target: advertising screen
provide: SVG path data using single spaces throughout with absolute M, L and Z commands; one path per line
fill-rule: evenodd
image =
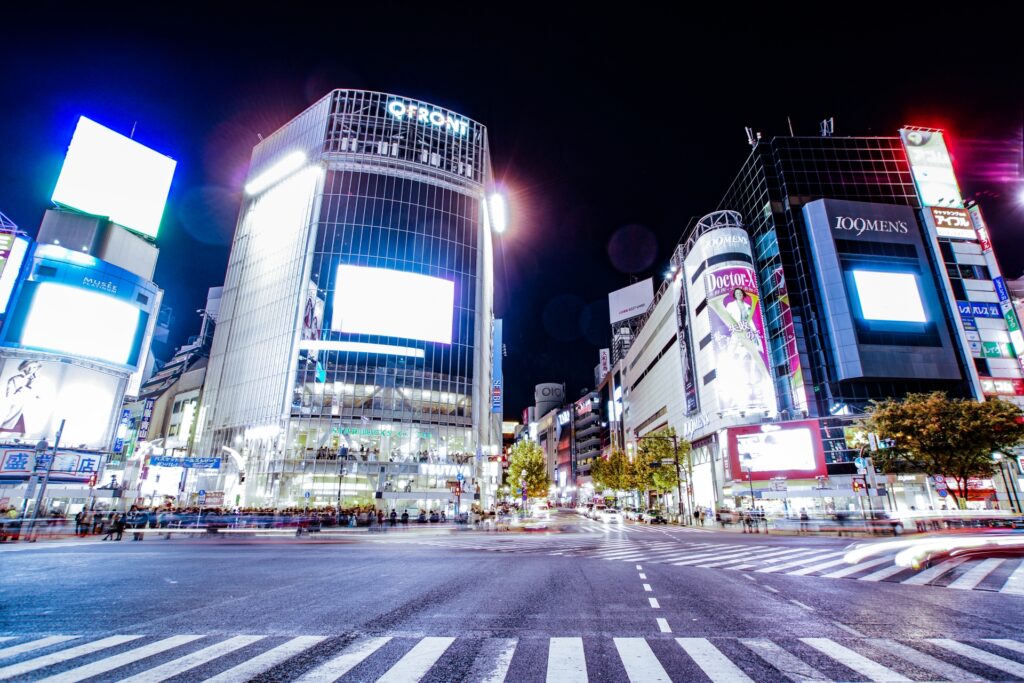
M 28 248 L 28 240 L 22 237 L 18 237 L 12 233 L 0 233 L 0 313 L 5 313 Z
M 911 273 L 854 270 L 852 273 L 863 318 L 867 320 L 897 322 L 926 323 L 927 319 L 916 276 Z
M 963 202 L 953 168 L 950 156 L 941 131 L 932 131 L 901 129 L 900 133 L 921 199 L 925 206 L 963 208 Z
M 747 265 L 736 265 L 717 269 L 704 275 L 718 384 L 719 410 L 734 410 L 774 408 L 775 401 L 773 381 L 769 369 L 769 361 L 763 320 L 760 307 L 761 301 L 754 269 Z
M 74 355 L 125 365 L 131 364 L 136 351 L 141 311 L 130 303 L 99 292 L 51 282 L 40 282 L 35 288 L 27 314 L 21 328 L 18 343 L 24 347 Z
M 113 420 L 120 409 L 123 378 L 73 364 L 24 358 L 5 358 L 0 375 L 0 439 L 18 438 L 31 443 L 45 438 L 52 442 L 62 419 L 66 421 L 60 444 L 71 448 L 106 448 L 109 444 Z
M 653 279 L 648 278 L 629 286 L 609 293 L 609 306 L 610 320 L 612 324 L 643 314 L 653 301 L 654 295 Z
M 175 161 L 85 117 L 80 117 L 52 196 L 52 202 L 90 214 L 109 217 L 111 221 L 148 237 L 156 238 L 176 164 Z
M 331 329 L 345 333 L 377 335 L 413 339 L 447 344 L 451 343 L 454 308 L 454 281 L 396 270 L 346 265 L 338 266 L 338 275 L 334 293 Z
M 812 420 L 736 428 L 729 430 L 731 464 L 734 477 L 746 479 L 748 471 L 752 480 L 764 480 L 782 476 L 790 478 L 810 478 L 826 473 L 824 458 L 818 423 Z

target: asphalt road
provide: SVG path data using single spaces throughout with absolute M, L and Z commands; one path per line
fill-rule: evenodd
M 604 530 L 566 515 L 550 534 L 495 534 L 426 530 L 318 538 L 148 540 L 0 548 L 0 680 L 198 680 L 433 681 L 541 681 L 1024 680 L 1023 597 L 1001 592 L 792 574 L 800 556 L 812 558 L 810 567 L 832 563 L 851 539 L 760 536 L 663 528 Z

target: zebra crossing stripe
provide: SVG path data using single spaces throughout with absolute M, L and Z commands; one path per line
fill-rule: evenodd
M 847 554 L 845 550 L 843 551 L 821 553 L 809 556 L 805 556 L 798 560 L 768 567 L 762 568 L 755 571 L 762 573 L 773 573 L 801 566 L 809 561 L 816 561 Z
M 157 683 L 207 663 L 213 660 L 264 639 L 264 636 L 240 635 L 202 649 L 131 677 L 124 679 L 119 683 Z
M 840 565 L 845 564 L 845 559 L 839 558 L 822 563 L 816 564 L 789 572 L 787 572 L 787 575 L 791 575 L 802 576 L 834 567 Z
M 791 680 L 798 683 L 820 682 L 829 681 L 828 677 L 818 671 L 798 658 L 769 640 L 765 639 L 740 639 L 741 643 L 753 651 L 770 665 L 782 672 Z
M 16 655 L 79 638 L 80 636 L 74 635 L 69 636 L 49 636 L 17 645 L 11 646 L 0 650 L 0 659 L 12 657 Z M 14 638 L 6 638 L 3 640 L 9 640 Z
M 676 638 L 677 642 L 713 683 L 754 683 L 751 679 L 705 638 Z
M 989 558 L 974 566 L 958 578 L 949 584 L 947 588 L 963 590 L 972 590 L 992 572 L 1000 566 L 1004 561 L 1004 559 L 996 558 Z
M 858 580 L 872 582 L 878 582 L 896 574 L 906 571 L 906 568 L 893 564 L 891 566 L 883 568 L 864 576 L 857 577 Z
M 924 570 L 900 583 L 909 585 L 924 585 L 939 577 L 966 561 L 962 559 L 954 559 L 945 561 L 939 564 Z
M 843 569 L 823 575 L 826 578 L 842 578 L 885 563 L 892 562 L 892 557 L 884 557 L 869 561 L 852 565 Z
M 615 638 L 614 642 L 630 683 L 671 683 L 669 676 L 644 638 Z
M 480 681 L 480 683 L 504 683 L 509 668 L 517 646 L 518 641 L 514 638 L 507 639 L 494 639 L 484 644 L 474 666 L 474 670 L 467 676 L 466 680 Z
M 257 656 L 208 679 L 203 683 L 244 683 L 252 678 L 289 659 L 295 655 L 325 640 L 323 636 L 298 636 Z
M 298 679 L 296 683 L 324 683 L 328 681 L 336 681 L 392 639 L 389 637 L 378 637 L 358 641 L 346 649 L 342 653 L 310 671 Z
M 974 681 L 984 683 L 985 679 L 939 659 L 898 642 L 888 639 L 870 639 L 866 642 L 877 648 L 884 650 L 906 661 L 923 670 L 942 676 L 943 680 L 958 682 Z
M 0 680 L 11 678 L 49 666 L 138 639 L 141 635 L 121 635 L 119 636 L 112 636 L 71 648 L 31 659 L 15 664 L 0 668 Z
M 1013 640 L 1005 639 L 985 639 L 985 641 L 1013 651 L 1024 655 L 1024 644 Z
M 961 656 L 981 663 L 1019 678 L 1024 678 L 1024 666 L 1016 662 L 974 647 L 948 639 L 928 639 L 928 642 Z
M 377 683 L 418 683 L 456 639 L 452 637 L 425 637 L 401 658 L 396 664 L 377 680 Z
M 587 683 L 588 679 L 582 638 L 576 637 L 558 637 L 550 639 L 547 667 L 546 683 Z
M 1010 574 L 999 592 L 1014 595 L 1024 595 L 1024 561 Z
M 820 651 L 849 668 L 871 680 L 877 682 L 911 681 L 912 680 L 866 657 L 827 638 L 800 638 L 802 642 Z
M 194 641 L 204 637 L 200 635 L 179 635 L 165 638 L 76 668 L 42 679 L 46 683 L 75 683 L 110 671 Z

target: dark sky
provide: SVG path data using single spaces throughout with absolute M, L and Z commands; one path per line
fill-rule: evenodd
M 901 123 L 947 128 L 965 193 L 980 199 L 1006 276 L 1017 277 L 1024 268 L 1024 212 L 1014 199 L 1022 186 L 1023 55 L 1017 14 L 915 15 L 890 5 L 861 23 L 846 16 L 821 17 L 821 8 L 788 12 L 783 23 L 769 24 L 758 13 L 714 18 L 630 13 L 626 4 L 613 13 L 553 12 L 549 6 L 506 3 L 510 11 L 486 13 L 482 3 L 291 3 L 268 6 L 249 4 L 212 11 L 189 10 L 187 3 L 127 6 L 122 10 L 39 2 L 31 10 L 6 10 L 0 55 L 0 210 L 33 234 L 46 207 L 77 118 L 83 114 L 126 134 L 135 125 L 135 139 L 179 160 L 158 243 L 162 251 L 156 277 L 176 315 L 172 343 L 196 333 L 206 288 L 222 283 L 250 147 L 335 86 L 395 92 L 453 109 L 488 125 L 496 173 L 509 190 L 513 221 L 498 246 L 496 310 L 505 320 L 506 415 L 511 418 L 532 401 L 532 386 L 541 381 L 565 381 L 571 396 L 590 385 L 599 347 L 608 345 L 607 293 L 636 277 L 659 276 L 688 219 L 713 210 L 747 154 L 744 125 L 771 135 L 786 134 L 788 115 L 797 134 L 815 135 L 821 119 L 833 116 L 837 135 L 894 135 Z

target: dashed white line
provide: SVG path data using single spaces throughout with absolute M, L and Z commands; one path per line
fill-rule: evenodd
M 650 584 L 644 583 L 643 588 L 645 592 L 651 592 L 652 588 Z
M 645 573 L 641 573 L 640 572 L 639 577 L 641 580 L 646 580 L 647 578 Z
M 652 597 L 653 598 L 649 598 L 649 602 L 651 607 L 656 609 L 660 608 L 660 605 L 657 599 Z
M 777 589 L 773 587 L 769 586 L 765 586 L 764 588 L 769 591 L 773 593 L 778 593 L 781 592 Z
M 799 601 L 794 599 L 788 600 L 793 604 L 807 611 L 815 611 L 814 608 L 807 605 Z
M 672 633 L 670 626 L 668 624 L 667 619 L 663 618 L 657 618 L 656 620 L 659 627 L 660 632 L 665 633 Z

